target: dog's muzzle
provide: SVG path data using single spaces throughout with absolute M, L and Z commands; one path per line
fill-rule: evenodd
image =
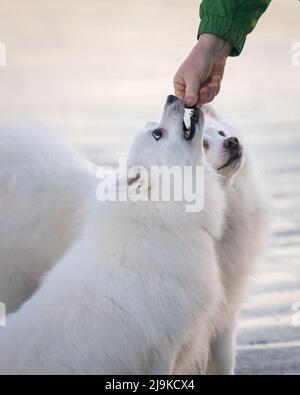
M 185 108 L 185 106 L 183 100 L 173 95 L 169 95 L 166 102 L 166 106 L 170 106 L 174 107 L 178 106 L 178 109 L 182 110 L 183 116 L 183 133 L 185 140 L 190 141 L 193 139 L 196 133 L 196 128 L 200 121 L 200 109 L 196 107 L 194 107 L 190 115 L 190 125 L 188 128 L 184 120 Z
M 183 122 L 183 128 L 184 138 L 188 141 L 192 140 L 196 133 L 196 125 L 199 123 L 200 119 L 200 109 L 196 108 L 191 112 L 190 121 L 190 125 L 189 129 L 186 125 L 184 119 Z
M 218 171 L 222 170 L 227 167 L 235 164 L 241 160 L 243 155 L 243 151 L 242 147 L 239 142 L 238 138 L 234 137 L 229 137 L 224 140 L 223 145 L 224 150 L 228 151 L 229 157 L 229 158 L 227 162 L 219 168 L 218 167 Z

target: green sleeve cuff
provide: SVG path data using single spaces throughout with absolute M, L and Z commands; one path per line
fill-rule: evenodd
M 240 55 L 246 41 L 247 33 L 244 29 L 240 27 L 240 22 L 236 24 L 232 20 L 225 17 L 221 17 L 209 14 L 202 17 L 198 31 L 198 39 L 201 34 L 205 33 L 209 33 L 214 35 L 219 36 L 230 42 L 233 48 L 229 56 L 236 56 Z

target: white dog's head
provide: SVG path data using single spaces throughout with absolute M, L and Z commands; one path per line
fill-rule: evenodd
M 119 182 L 118 190 L 125 193 L 124 199 L 116 200 L 121 202 L 117 217 L 130 215 L 135 218 L 142 217 L 144 221 L 153 223 L 161 224 L 162 220 L 170 226 L 182 229 L 186 225 L 190 227 L 192 220 L 196 227 L 201 216 L 201 225 L 217 238 L 221 233 L 225 203 L 224 193 L 219 181 L 219 176 L 205 158 L 203 142 L 204 116 L 202 110 L 197 108 L 192 111 L 190 118 L 190 128 L 186 127 L 184 120 L 185 110 L 184 101 L 174 96 L 168 96 L 161 119 L 159 123 L 148 123 L 145 129 L 137 135 L 130 149 L 127 164 L 127 169 L 121 169 L 118 178 Z M 179 170 L 182 183 L 178 182 L 177 173 L 173 173 L 173 169 Z M 163 176 L 155 174 L 154 170 L 168 170 L 163 172 Z M 127 202 L 131 210 L 125 210 L 122 202 Z M 164 177 L 169 170 L 170 177 Z M 179 192 L 181 197 L 177 199 Z M 169 194 L 170 198 L 165 196 Z
M 243 147 L 238 138 L 232 134 L 232 128 L 221 119 L 210 105 L 205 105 L 203 108 L 205 115 L 204 146 L 207 161 L 223 176 L 228 179 L 238 172 L 242 165 L 244 156 Z
M 192 113 L 190 119 L 190 128 L 186 127 L 184 121 L 185 109 L 184 102 L 180 99 L 170 94 L 167 99 L 161 119 L 159 123 L 152 122 L 147 124 L 145 130 L 138 134 L 131 147 L 128 159 L 128 165 L 130 173 L 128 179 L 130 185 L 136 182 L 141 183 L 143 178 L 140 169 L 146 170 L 150 176 L 154 167 L 165 167 L 170 169 L 174 167 L 183 168 L 187 166 L 197 166 L 202 164 L 204 154 L 203 143 L 203 137 L 204 117 L 201 109 L 195 109 Z M 156 188 L 157 179 L 151 177 L 151 187 Z
M 141 165 L 147 168 L 164 165 L 169 166 L 179 165 L 182 166 L 193 166 L 201 163 L 202 159 L 201 155 L 203 150 L 199 147 L 199 143 L 202 137 L 204 122 L 203 112 L 199 109 L 194 110 L 191 117 L 191 125 L 189 129 L 185 127 L 184 122 L 185 106 L 182 100 L 170 94 L 167 99 L 162 117 L 159 123 L 152 122 L 147 124 L 145 130 L 138 135 L 132 145 L 129 155 L 129 166 Z

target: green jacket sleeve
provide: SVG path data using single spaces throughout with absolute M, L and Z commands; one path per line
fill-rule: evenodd
M 247 35 L 254 29 L 260 17 L 267 8 L 271 1 L 272 0 L 203 0 L 200 6 L 200 16 L 201 20 L 198 32 L 198 37 L 203 33 L 210 33 L 222 37 L 228 41 L 234 46 L 230 56 L 238 56 L 241 52 L 245 43 Z

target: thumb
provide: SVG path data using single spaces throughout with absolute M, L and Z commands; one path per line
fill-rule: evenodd
M 195 106 L 198 101 L 198 96 L 200 88 L 201 82 L 200 78 L 195 75 L 191 74 L 186 77 L 185 103 L 187 107 L 191 107 Z

